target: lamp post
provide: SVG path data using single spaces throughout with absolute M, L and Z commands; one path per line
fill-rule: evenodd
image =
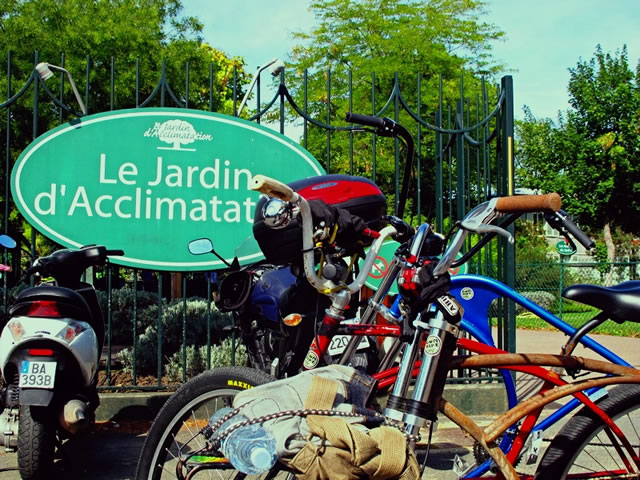
M 275 58 L 264 65 L 260 67 L 254 75 L 251 83 L 241 102 L 241 103 L 237 112 L 237 116 L 241 116 L 240 115 L 252 90 L 262 71 L 270 67 L 270 71 L 273 77 L 279 75 L 283 71 L 284 67 L 284 62 L 277 58 Z
M 46 62 L 42 62 L 37 64 L 35 68 L 41 79 L 45 81 L 54 75 L 53 74 L 52 70 L 60 71 L 66 75 L 69 81 L 81 111 L 83 115 L 86 115 L 86 109 L 77 89 L 71 75 L 65 68 L 47 63 Z

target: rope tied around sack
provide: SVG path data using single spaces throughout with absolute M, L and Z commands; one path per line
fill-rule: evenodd
M 291 417 L 296 416 L 302 417 L 313 415 L 345 417 L 349 418 L 358 417 L 370 418 L 372 416 L 382 424 L 388 426 L 398 429 L 404 436 L 408 442 L 417 442 L 422 438 L 418 435 L 410 434 L 404 430 L 402 423 L 388 418 L 381 414 L 368 409 L 366 414 L 360 411 L 350 412 L 328 409 L 312 409 L 308 408 L 291 410 L 286 410 L 269 414 L 235 423 L 222 431 L 218 432 L 219 428 L 227 421 L 240 412 L 245 405 L 237 408 L 220 418 L 212 425 L 205 426 L 200 432 L 210 443 L 213 449 L 219 450 L 223 439 L 236 430 L 245 426 L 269 421 L 289 416 Z

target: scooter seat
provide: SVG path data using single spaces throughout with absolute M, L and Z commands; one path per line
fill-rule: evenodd
M 55 286 L 42 285 L 40 286 L 27 288 L 18 294 L 15 303 L 9 311 L 12 316 L 25 314 L 28 307 L 32 302 L 39 301 L 56 301 L 63 309 L 62 314 L 68 314 L 76 318 L 90 322 L 93 317 L 89 306 L 85 299 L 78 293 L 74 290 L 63 287 Z
M 562 296 L 571 300 L 598 308 L 612 320 L 618 323 L 622 323 L 626 321 L 640 322 L 640 282 L 636 281 L 628 281 L 612 287 L 602 287 L 594 285 L 589 285 L 579 284 L 568 287 L 563 291 Z

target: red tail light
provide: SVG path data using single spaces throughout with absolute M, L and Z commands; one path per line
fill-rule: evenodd
M 29 355 L 36 356 L 45 356 L 49 357 L 53 356 L 54 352 L 52 349 L 41 349 L 33 348 L 28 350 Z
M 32 302 L 27 313 L 27 316 L 40 317 L 54 317 L 58 318 L 63 317 L 58 307 L 58 304 L 54 301 L 41 300 L 37 300 Z

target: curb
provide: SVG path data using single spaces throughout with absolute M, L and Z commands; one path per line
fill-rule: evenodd
M 96 422 L 127 420 L 152 420 L 156 415 L 164 403 L 174 392 L 132 392 L 130 393 L 99 393 L 100 404 L 96 411 Z
M 132 420 L 152 420 L 165 402 L 174 392 L 132 392 L 130 393 L 99 393 L 101 404 L 96 411 L 96 421 L 100 422 L 109 421 Z M 472 384 L 456 385 L 446 385 L 443 396 L 450 402 L 467 415 L 496 415 L 507 411 L 507 404 L 505 390 L 502 384 L 486 384 L 480 385 Z

